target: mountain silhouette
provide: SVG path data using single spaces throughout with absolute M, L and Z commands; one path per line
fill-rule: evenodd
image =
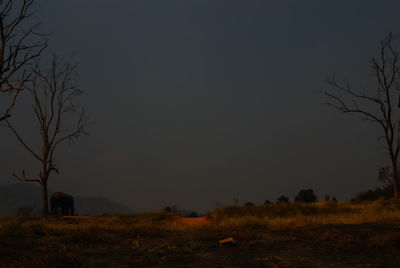
M 26 206 L 34 207 L 34 214 L 39 215 L 41 214 L 41 190 L 39 185 L 31 183 L 17 183 L 1 186 L 0 187 L 0 215 L 7 216 L 15 216 L 19 208 Z M 87 215 L 94 216 L 106 214 L 116 214 L 133 213 L 132 209 L 120 203 L 108 199 L 101 196 L 90 196 L 88 197 L 74 196 L 75 213 L 78 215 Z M 49 197 L 55 191 L 49 190 Z

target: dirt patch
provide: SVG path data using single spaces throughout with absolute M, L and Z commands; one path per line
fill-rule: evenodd
M 255 224 L 222 226 L 205 217 L 185 218 L 173 213 L 147 213 L 139 215 L 105 217 L 68 217 L 50 218 L 49 223 L 43 224 L 40 218 L 0 218 L 0 267 L 214 267 L 394 267 L 399 267 L 400 259 L 400 222 L 388 223 L 340 224 L 313 225 L 299 228 L 279 229 L 272 229 L 267 225 Z M 219 245 L 218 241 L 232 237 L 236 242 L 235 246 Z

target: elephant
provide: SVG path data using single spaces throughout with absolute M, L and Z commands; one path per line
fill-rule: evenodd
M 56 215 L 57 215 L 57 210 L 59 206 L 61 209 L 61 215 L 68 216 L 70 212 L 71 217 L 72 216 L 74 215 L 74 201 L 73 197 L 65 193 L 61 192 L 56 192 L 51 195 L 50 201 L 51 213 L 51 214 Z

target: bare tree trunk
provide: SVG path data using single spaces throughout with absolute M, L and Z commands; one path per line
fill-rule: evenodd
M 395 156 L 392 160 L 393 176 L 393 199 L 399 199 L 399 194 L 398 190 L 399 184 L 399 179 L 398 160 L 398 155 L 397 150 L 399 149 L 400 145 L 400 120 L 398 121 L 397 132 L 397 145 L 396 149 Z M 400 106 L 400 98 L 399 100 L 399 108 Z
M 47 182 L 41 184 L 42 198 L 42 212 L 43 218 L 47 218 L 48 214 L 48 197 L 47 186 Z
M 397 159 L 395 159 L 392 161 L 393 175 L 393 199 L 399 199 L 398 186 L 399 176 L 397 164 Z

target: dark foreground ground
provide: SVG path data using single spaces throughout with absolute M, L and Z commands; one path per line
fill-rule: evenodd
M 400 267 L 400 221 L 357 224 L 331 224 L 278 229 L 261 224 L 236 225 L 232 224 L 218 224 L 211 221 L 196 225 L 187 225 L 178 218 L 159 214 L 150 214 L 145 216 L 81 217 L 67 217 L 51 218 L 44 224 L 40 219 L 14 218 L 0 218 L 0 267 L 7 267 Z M 236 241 L 236 245 L 219 245 L 218 241 L 232 236 Z

